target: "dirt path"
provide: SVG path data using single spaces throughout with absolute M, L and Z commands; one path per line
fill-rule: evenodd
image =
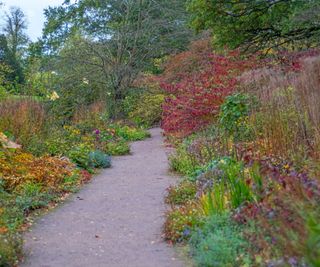
M 21 266 L 48 267 L 98 267 L 102 266 L 111 267 L 179 267 L 185 265 L 176 259 L 174 251 L 161 240 L 161 231 L 164 210 L 163 197 L 167 186 L 174 181 L 167 173 L 168 165 L 159 128 L 151 130 L 152 138 L 132 144 L 133 155 L 113 159 L 113 167 L 104 171 L 79 193 L 73 197 L 60 208 L 40 219 L 32 231 L 26 234 L 25 244 L 26 260 Z

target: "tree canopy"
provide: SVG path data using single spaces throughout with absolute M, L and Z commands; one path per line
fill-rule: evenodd
M 191 35 L 187 25 L 188 16 L 185 7 L 185 0 L 164 0 L 160 1 L 144 0 L 135 1 L 131 0 L 123 1 L 109 0 L 105 1 L 97 0 L 81 0 L 74 3 L 67 1 L 61 6 L 47 9 L 45 13 L 47 19 L 43 33 L 46 52 L 56 57 L 55 63 L 60 63 L 65 66 L 69 65 L 72 70 L 81 70 L 80 83 L 85 79 L 89 79 L 90 84 L 100 83 L 109 99 L 113 100 L 110 109 L 114 111 L 116 101 L 125 97 L 125 93 L 139 73 L 144 70 L 151 68 L 154 59 L 175 52 L 183 50 L 187 45 Z M 76 77 L 72 82 L 76 82 Z
M 195 0 L 189 0 L 188 7 L 192 14 L 192 26 L 198 30 L 207 29 L 212 30 L 214 44 L 218 47 L 222 48 L 226 45 L 231 48 L 236 48 L 241 46 L 247 49 L 254 50 L 275 48 L 287 46 L 300 47 L 306 45 L 310 46 L 317 43 L 320 38 L 320 0 L 314 0 L 299 1 L 293 0 Z

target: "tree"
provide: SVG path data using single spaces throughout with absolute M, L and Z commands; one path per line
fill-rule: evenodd
M 240 46 L 247 50 L 272 49 L 272 48 L 287 47 L 299 48 L 308 45 L 317 45 L 320 37 L 320 0 L 314 0 L 299 1 L 293 0 L 196 0 L 189 0 L 188 6 L 189 10 L 192 14 L 192 26 L 198 30 L 205 29 L 212 29 L 213 41 L 216 47 L 222 48 L 226 45 L 230 48 L 236 48 Z
M 0 35 L 0 63 L 3 67 L 0 71 L 4 73 L 0 74 L 3 78 L 2 80 L 7 82 L 11 82 L 12 86 L 16 83 L 22 83 L 24 78 L 22 69 L 19 63 L 12 54 L 8 46 L 7 40 L 5 36 L 4 35 Z M 7 71 L 3 72 L 4 68 Z
M 118 101 L 123 99 L 128 89 L 139 72 L 150 67 L 154 58 L 161 57 L 166 54 L 182 50 L 190 38 L 190 33 L 186 26 L 187 17 L 184 7 L 185 1 L 179 0 L 170 1 L 166 0 L 159 1 L 145 0 L 134 1 L 130 0 L 125 1 L 109 0 L 105 1 L 97 0 L 80 0 L 73 4 L 66 0 L 64 5 L 56 8 L 50 8 L 45 11 L 47 19 L 44 31 L 44 38 L 46 42 L 48 52 L 56 52 L 57 57 L 62 55 L 58 54 L 73 36 L 80 36 L 82 55 L 78 54 L 79 50 L 67 54 L 71 62 L 89 67 L 96 73 L 100 73 L 104 84 L 106 94 L 110 100 L 110 112 L 114 111 Z
M 8 44 L 8 48 L 9 48 L 13 57 L 17 60 L 21 60 L 24 49 L 28 43 L 28 37 L 25 32 L 27 28 L 27 24 L 26 17 L 22 10 L 17 7 L 11 7 L 10 12 L 6 14 L 5 21 L 5 25 L 3 29 L 4 33 L 6 36 Z

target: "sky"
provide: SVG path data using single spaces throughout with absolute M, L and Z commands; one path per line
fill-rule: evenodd
M 65 0 L 1 0 L 5 5 L 2 9 L 0 14 L 1 22 L 0 22 L 2 26 L 3 24 L 4 11 L 8 10 L 10 6 L 15 6 L 20 7 L 27 16 L 28 24 L 28 29 L 27 33 L 31 40 L 34 41 L 39 37 L 41 37 L 44 20 L 43 10 L 49 6 L 57 6 L 63 3 Z

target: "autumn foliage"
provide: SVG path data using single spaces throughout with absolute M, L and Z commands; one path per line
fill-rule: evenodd
M 205 50 L 205 55 L 197 46 L 192 45 L 193 50 L 177 55 L 169 60 L 176 63 L 174 65 L 170 64 L 163 76 L 161 86 L 164 91 L 169 94 L 163 106 L 163 117 L 162 126 L 166 134 L 177 137 L 184 137 L 200 129 L 214 121 L 221 105 L 226 97 L 236 90 L 238 83 L 238 78 L 241 73 L 254 65 L 254 60 L 250 59 L 240 59 L 239 55 L 237 51 L 232 51 L 225 55 L 215 54 L 209 50 Z M 190 65 L 195 66 L 194 60 L 200 60 L 193 72 L 188 70 Z M 168 70 L 176 75 L 177 79 L 175 81 L 168 72 Z M 188 60 L 183 57 L 189 57 Z

